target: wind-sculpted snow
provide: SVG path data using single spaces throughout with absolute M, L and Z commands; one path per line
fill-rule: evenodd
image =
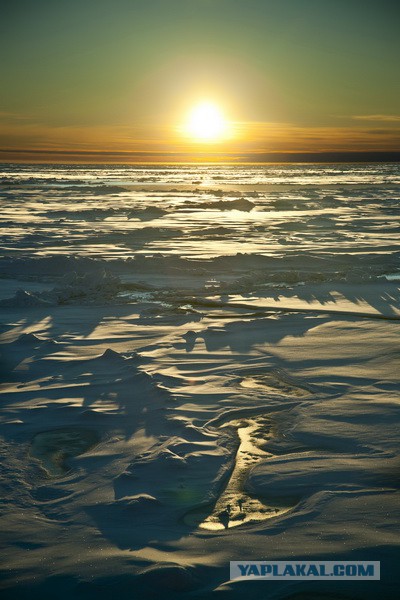
M 398 599 L 398 589 L 391 579 L 398 562 L 399 483 L 398 478 L 400 287 L 398 165 L 376 165 L 144 166 L 97 166 L 3 165 L 0 170 L 0 282 L 0 444 L 2 508 L 0 516 L 2 585 L 5 598 L 108 600 L 112 596 L 150 600 L 157 598 L 289 598 Z M 260 582 L 262 586 L 229 582 L 229 561 L 266 560 L 380 560 L 385 577 L 379 582 Z

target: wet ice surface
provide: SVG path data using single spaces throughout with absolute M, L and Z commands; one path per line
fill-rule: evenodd
M 80 455 L 95 445 L 99 441 L 99 437 L 95 431 L 76 428 L 68 428 L 66 429 L 60 429 L 38 433 L 33 438 L 30 450 L 30 456 L 38 460 L 42 467 L 49 477 L 54 477 L 61 476 L 68 472 L 69 468 L 67 462 L 69 458 Z
M 276 500 L 273 506 L 261 498 L 253 497 L 245 492 L 243 484 L 251 468 L 262 459 L 266 459 L 272 455 L 262 450 L 260 444 L 267 439 L 270 426 L 270 419 L 263 417 L 250 418 L 232 421 L 225 425 L 235 429 L 239 438 L 239 445 L 235 459 L 235 464 L 227 485 L 220 495 L 210 514 L 204 509 L 196 509 L 185 516 L 184 521 L 190 525 L 196 525 L 201 528 L 212 531 L 216 531 L 245 524 L 254 521 L 260 521 L 285 513 L 290 507 L 291 498 L 282 499 L 278 506 Z
M 382 560 L 388 569 L 397 564 L 398 486 L 398 348 L 400 332 L 398 166 L 388 165 L 349 165 L 129 167 L 2 166 L 0 172 L 1 274 L 0 387 L 2 394 L 0 457 L 4 468 L 0 479 L 4 500 L 0 517 L 4 581 L 11 596 L 108 599 L 110 587 L 124 599 L 135 590 L 142 599 L 172 596 L 237 598 L 238 590 L 229 581 L 229 560 L 296 559 Z M 354 597 L 354 588 L 313 582 L 315 594 Z M 301 584 L 278 583 L 270 590 L 278 599 L 305 592 Z M 397 587 L 386 579 L 378 590 L 384 598 L 397 598 Z M 378 589 L 360 583 L 358 598 L 375 598 Z M 259 591 L 249 586 L 245 597 L 259 599 Z

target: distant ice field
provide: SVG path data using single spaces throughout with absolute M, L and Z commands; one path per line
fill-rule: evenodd
M 13 306 L 76 303 L 130 303 L 143 299 L 143 293 L 153 300 L 166 302 L 170 311 L 182 310 L 178 302 L 194 292 L 190 307 L 209 296 L 221 304 L 240 302 L 253 309 L 255 303 L 264 306 L 283 301 L 282 307 L 293 308 L 298 300 L 312 307 L 315 298 L 319 304 L 353 309 L 355 302 L 386 314 L 397 313 L 397 299 L 385 287 L 388 282 L 395 282 L 400 273 L 399 168 L 398 164 L 336 164 L 242 166 L 222 165 L 140 166 L 0 165 L 0 277 L 2 281 L 0 303 Z M 378 284 L 377 303 L 363 293 L 360 298 L 348 287 L 362 283 Z M 309 285 L 318 285 L 318 292 L 310 291 Z
M 266 283 L 313 279 L 334 280 L 397 274 L 399 246 L 399 193 L 400 169 L 397 164 L 345 164 L 339 165 L 186 166 L 130 166 L 0 165 L 0 197 L 1 245 L 0 276 L 18 278 L 61 275 L 68 271 L 91 271 L 101 268 L 124 277 L 150 271 L 164 275 L 169 271 L 174 275 L 212 276 L 223 283 L 237 276 L 263 273 Z

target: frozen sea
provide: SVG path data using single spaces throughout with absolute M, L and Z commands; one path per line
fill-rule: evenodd
M 122 599 L 189 598 L 321 600 L 397 598 L 399 546 L 399 470 L 398 449 L 400 365 L 400 249 L 399 164 L 347 164 L 245 165 L 0 165 L 0 376 L 0 456 L 2 464 L 1 581 L 5 598 L 102 600 L 117 592 Z M 382 581 L 320 581 L 238 582 L 228 580 L 231 560 L 381 560 Z

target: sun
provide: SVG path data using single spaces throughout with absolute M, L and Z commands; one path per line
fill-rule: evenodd
M 193 107 L 188 116 L 184 127 L 184 131 L 192 140 L 200 142 L 214 142 L 221 141 L 227 136 L 228 130 L 228 124 L 222 112 L 216 104 L 208 102 L 202 102 Z

